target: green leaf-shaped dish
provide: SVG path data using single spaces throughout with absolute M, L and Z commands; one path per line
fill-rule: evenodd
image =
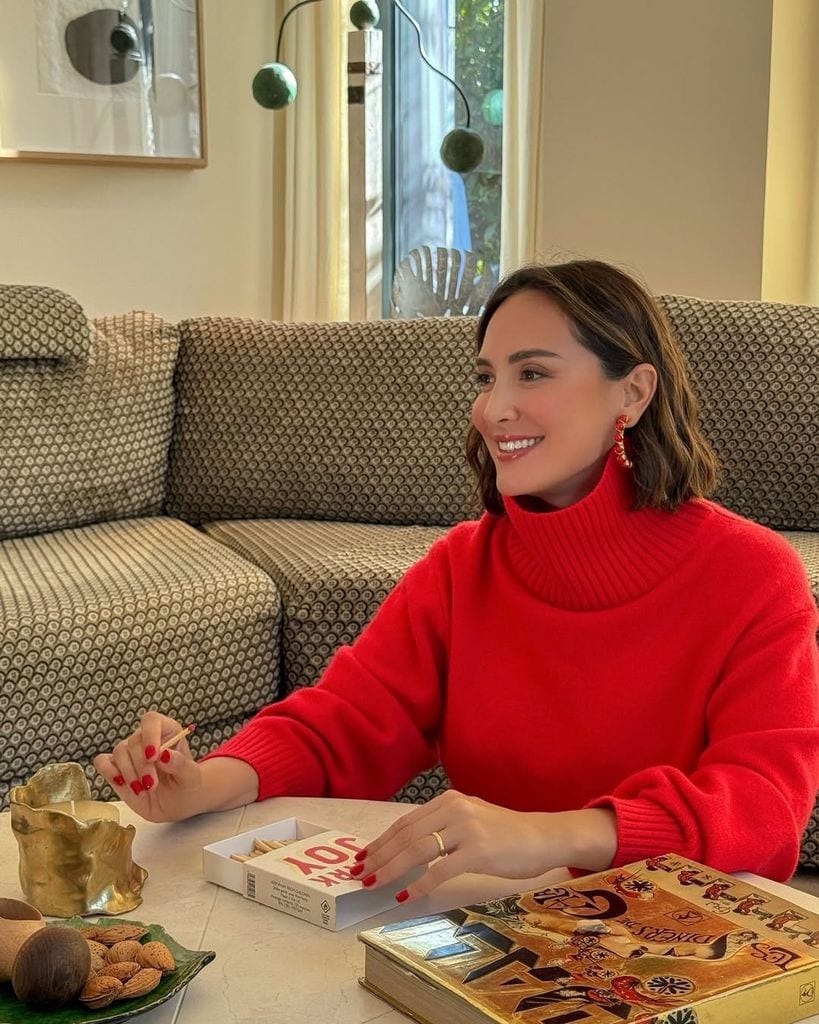
M 161 926 L 154 924 L 148 925 L 129 919 L 101 917 L 94 921 L 79 916 L 48 925 L 65 925 L 79 929 L 98 925 L 103 927 L 127 924 L 132 924 L 148 928 L 148 934 L 142 941 L 157 940 L 165 943 L 172 952 L 176 961 L 176 970 L 162 980 L 157 988 L 143 997 L 113 1003 L 103 1009 L 89 1010 L 76 1002 L 57 1010 L 45 1011 L 34 1009 L 16 1000 L 10 983 L 0 984 L 0 1021 L 4 1024 L 92 1024 L 99 1021 L 108 1024 L 126 1021 L 163 1003 L 187 985 L 202 968 L 215 958 L 215 952 L 207 950 L 189 950 L 178 944 Z

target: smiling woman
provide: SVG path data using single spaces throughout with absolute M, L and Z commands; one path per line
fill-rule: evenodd
M 819 781 L 819 688 L 817 684 L 816 611 L 802 562 L 782 537 L 706 499 L 716 479 L 716 459 L 700 431 L 683 355 L 657 303 L 637 282 L 607 264 L 589 261 L 520 270 L 500 284 L 487 303 L 477 336 L 478 386 L 468 450 L 487 512 L 450 530 L 404 577 L 354 644 L 339 650 L 319 683 L 266 708 L 217 751 L 197 764 L 184 744 L 163 763 L 155 752 L 180 726 L 150 711 L 130 738 L 96 759 L 97 767 L 130 806 L 152 820 L 172 820 L 282 794 L 383 798 L 440 757 L 455 788 L 405 815 L 365 850 L 353 872 L 369 888 L 393 882 L 414 866 L 435 862 L 396 899 L 412 900 L 463 871 L 529 879 L 555 867 L 598 870 L 672 852 L 726 872 L 749 870 L 783 880 L 792 873 Z
M 478 327 L 478 382 L 481 387 L 467 444 L 468 458 L 479 479 L 485 508 L 501 513 L 503 495 L 527 494 L 559 508 L 579 500 L 599 480 L 618 420 L 627 431 L 624 448 L 639 452 L 634 468 L 635 506 L 676 508 L 682 501 L 710 494 L 716 483 L 718 461 L 698 428 L 696 399 L 689 384 L 684 356 L 655 303 L 631 277 L 600 261 L 582 261 L 549 267 L 526 267 L 512 274 L 494 291 Z M 500 470 L 509 459 L 502 443 L 519 439 L 528 417 L 545 419 L 532 434 L 547 441 L 541 447 L 543 480 Z M 493 352 L 508 367 L 490 372 Z M 562 484 L 559 492 L 550 489 L 549 478 Z
M 621 415 L 630 425 L 637 425 L 656 388 L 656 369 L 641 361 L 624 378 L 608 378 L 599 359 L 576 338 L 569 318 L 549 295 L 528 288 L 509 296 L 491 318 L 484 333 L 478 362 L 481 391 L 474 405 L 473 422 L 494 464 L 495 486 L 500 495 L 532 497 L 554 507 L 565 507 L 583 498 L 599 480 L 611 445 L 613 425 Z M 544 347 L 518 348 L 521 336 L 529 344 L 542 342 Z

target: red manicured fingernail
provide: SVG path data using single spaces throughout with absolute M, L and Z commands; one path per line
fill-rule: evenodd
M 150 760 L 154 758 L 156 754 L 156 749 L 154 745 L 150 745 L 145 747 L 145 756 L 146 760 Z
M 113 783 L 117 786 L 124 786 L 125 780 L 123 776 L 118 775 L 113 778 Z
M 146 791 L 151 789 L 154 785 L 154 781 L 152 777 L 147 775 L 142 778 L 142 786 Z
M 373 874 L 368 876 L 362 880 L 362 885 L 366 887 L 372 886 L 375 882 L 377 877 Z
M 357 852 L 354 859 L 357 861 L 362 861 L 366 858 L 367 854 L 367 850 L 366 848 Z
M 403 889 L 395 895 L 395 900 L 401 904 L 409 898 L 409 894 L 407 890 Z
M 353 876 L 356 876 L 362 873 L 364 869 L 364 863 L 358 863 L 353 866 L 349 869 L 349 873 Z
M 170 750 L 166 750 L 161 753 L 160 758 L 161 762 L 166 764 L 170 761 L 171 755 Z
M 130 786 L 135 795 L 139 795 L 143 790 L 142 784 L 137 780 L 135 780 L 130 783 Z

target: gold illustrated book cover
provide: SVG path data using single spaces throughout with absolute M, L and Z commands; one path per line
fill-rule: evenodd
M 665 855 L 545 888 L 361 932 L 359 937 L 366 947 L 363 985 L 423 1024 L 616 1024 L 621 1021 L 642 1024 L 792 1024 L 819 1012 L 816 989 L 819 978 L 819 915 L 744 881 L 673 855 Z

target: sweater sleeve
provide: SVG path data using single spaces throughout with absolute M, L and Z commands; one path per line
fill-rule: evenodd
M 788 879 L 797 866 L 800 840 L 815 801 L 819 779 L 819 669 L 817 665 L 816 610 L 812 606 L 747 631 L 732 650 L 708 704 L 706 746 L 693 771 L 688 774 L 669 765 L 645 769 L 624 780 L 612 792 L 591 802 L 588 806 L 609 806 L 616 812 L 618 836 L 615 866 L 672 851 L 726 872 L 746 870 L 776 879 Z
M 338 649 L 320 681 L 264 708 L 233 737 L 208 757 L 235 757 L 251 765 L 259 776 L 258 800 L 287 795 L 345 797 L 367 799 L 387 799 L 418 772 L 435 763 L 443 707 L 448 645 L 446 640 L 449 616 L 441 577 L 446 571 L 443 537 L 398 583 L 354 643 Z

